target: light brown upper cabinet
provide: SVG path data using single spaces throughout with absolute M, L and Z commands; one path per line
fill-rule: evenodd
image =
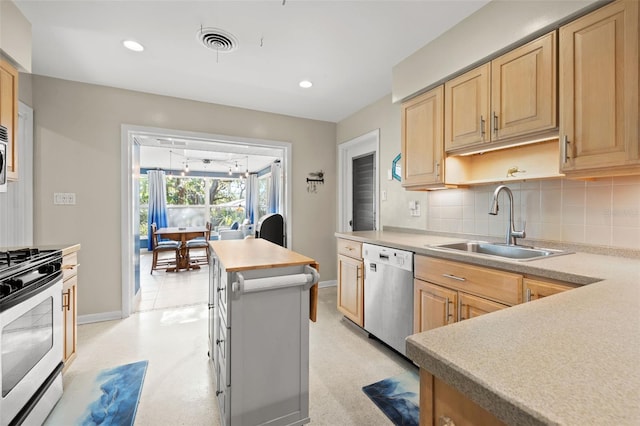
M 7 153 L 6 157 L 7 165 L 6 164 L 7 178 L 10 180 L 18 180 L 18 172 L 17 168 L 18 162 L 17 138 L 18 118 L 18 72 L 13 66 L 4 60 L 0 60 L 0 124 L 7 128 L 8 136 Z
M 637 0 L 630 0 L 611 3 L 560 28 L 560 103 L 561 172 L 576 177 L 593 177 L 640 173 L 640 144 L 638 130 L 638 82 L 639 4 Z
M 505 54 L 479 67 L 465 73 L 445 83 L 445 149 L 447 153 L 463 153 L 477 149 L 501 147 L 539 137 L 556 137 L 557 119 L 557 33 L 553 31 Z
M 470 146 L 474 146 L 489 141 L 490 137 L 487 133 L 487 121 L 489 117 L 490 109 L 489 91 L 490 85 L 490 65 L 488 63 L 446 82 L 445 87 L 445 148 L 447 152 Z
M 401 146 L 402 160 L 402 185 L 407 188 L 418 187 L 424 188 L 440 186 L 444 183 L 443 108 L 443 86 L 439 86 L 430 91 L 420 95 L 402 104 L 401 111 L 402 142 Z

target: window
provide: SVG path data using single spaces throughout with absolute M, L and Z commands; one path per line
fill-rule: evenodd
M 167 218 L 169 227 L 203 226 L 208 220 L 212 223 L 212 227 L 229 227 L 235 222 L 242 223 L 245 217 L 245 189 L 246 185 L 244 179 L 235 179 L 189 176 L 166 176 L 167 194 Z M 149 196 L 148 179 L 145 173 L 140 178 L 140 210 L 139 227 L 140 235 L 144 237 L 148 232 L 148 208 Z

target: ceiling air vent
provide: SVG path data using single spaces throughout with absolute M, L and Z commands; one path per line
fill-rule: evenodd
M 197 38 L 200 43 L 207 48 L 220 53 L 228 53 L 237 50 L 238 46 L 238 42 L 235 36 L 223 30 L 216 28 L 200 28 L 197 33 Z

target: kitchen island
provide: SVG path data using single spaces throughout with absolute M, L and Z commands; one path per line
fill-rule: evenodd
M 401 232 L 369 231 L 335 234 L 342 238 L 414 251 L 418 254 L 565 281 L 580 287 L 556 295 L 410 336 L 407 340 L 407 356 L 421 367 L 421 378 L 425 381 L 434 376 L 503 422 L 515 425 L 543 425 L 554 424 L 575 425 L 598 424 L 635 425 L 640 423 L 640 370 L 637 363 L 640 358 L 640 261 L 638 257 L 625 257 L 576 251 L 572 254 L 524 262 L 470 255 L 465 253 L 447 253 L 430 246 L 461 240 L 445 236 Z M 422 424 L 431 424 L 432 416 Z
M 213 241 L 209 243 L 212 250 L 209 295 L 209 355 L 216 373 L 216 388 L 221 424 L 232 425 L 269 424 L 275 426 L 301 425 L 309 422 L 309 332 L 310 306 L 316 303 L 310 290 L 319 280 L 316 262 L 311 258 L 294 252 L 263 239 Z

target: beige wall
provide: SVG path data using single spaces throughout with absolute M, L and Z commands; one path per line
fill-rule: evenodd
M 321 264 L 321 280 L 334 280 L 336 275 L 335 222 L 336 151 L 335 140 L 336 124 L 310 120 L 80 83 L 32 75 L 32 92 L 35 115 L 34 178 L 34 243 L 39 244 L 81 243 L 78 311 L 80 315 L 121 311 L 121 240 L 120 236 L 121 158 L 121 124 L 126 124 L 291 142 L 293 162 L 291 166 L 293 186 L 291 190 L 292 204 L 293 250 L 316 259 Z M 326 183 L 315 193 L 307 193 L 305 179 L 309 172 L 324 170 Z M 76 206 L 53 205 L 53 192 L 76 192 Z
M 409 201 L 414 200 L 418 201 L 423 209 L 426 205 L 427 195 L 423 192 L 409 192 L 402 189 L 400 182 L 387 179 L 387 172 L 391 169 L 392 161 L 400 152 L 401 148 L 400 143 L 401 130 L 400 125 L 400 105 L 391 103 L 391 95 L 389 94 L 337 124 L 337 137 L 338 145 L 351 140 L 361 135 L 380 128 L 380 194 L 385 190 L 387 194 L 387 200 L 380 199 L 380 211 L 381 225 L 403 227 L 415 229 L 426 229 L 426 222 L 424 216 L 416 217 L 410 216 Z
M 447 77 L 484 60 L 489 56 L 506 49 L 523 39 L 547 30 L 569 16 L 589 8 L 593 8 L 595 3 L 605 3 L 611 0 L 572 0 L 560 1 L 539 0 L 533 1 L 511 0 L 493 0 L 458 24 L 393 67 L 392 74 L 392 87 L 393 101 L 397 102 L 407 98 L 441 81 Z
M 0 3 L 0 51 L 16 65 L 17 65 L 20 71 L 24 71 L 31 72 L 31 63 L 32 43 L 31 24 L 24 16 L 17 7 L 12 0 L 2 0 Z

